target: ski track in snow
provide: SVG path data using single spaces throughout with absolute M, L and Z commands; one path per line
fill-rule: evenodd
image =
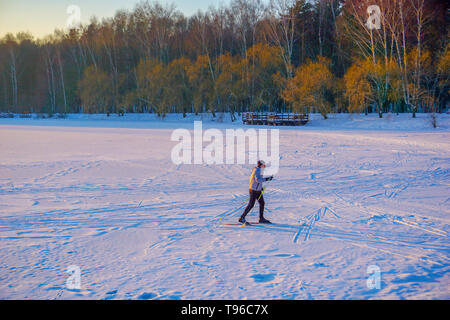
M 175 144 L 170 141 L 171 128 L 136 129 L 39 127 L 18 125 L 0 125 L 0 145 L 4 151 L 0 163 L 0 298 L 7 299 L 365 299 L 392 298 L 396 299 L 449 298 L 449 233 L 450 149 L 448 130 L 433 133 L 418 131 L 401 132 L 356 130 L 282 129 L 280 133 L 280 171 L 266 190 L 266 216 L 276 224 L 245 227 L 223 225 L 236 222 L 246 205 L 248 178 L 252 166 L 173 165 L 170 159 L 171 147 Z M 368 265 L 378 265 L 383 273 L 381 290 L 368 289 L 366 285 Z M 65 287 L 69 265 L 80 265 L 82 290 L 70 290 Z M 258 204 L 249 215 L 249 221 L 257 220 Z

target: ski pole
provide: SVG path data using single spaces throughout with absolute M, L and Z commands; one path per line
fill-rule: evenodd
M 259 195 L 258 200 L 260 200 L 260 199 L 263 195 L 267 187 L 264 187 L 262 191 L 260 197 Z M 268 180 L 267 183 L 271 181 L 273 180 Z
M 264 193 L 267 187 L 264 187 L 261 194 L 258 199 L 259 200 Z M 242 205 L 248 202 L 250 198 L 251 197 L 247 197 L 245 201 L 242 202 Z M 271 181 L 273 180 L 268 180 L 267 183 Z
M 260 197 L 259 195 L 258 200 L 260 200 L 260 199 L 263 195 L 266 189 L 266 187 L 264 187 L 262 191 Z

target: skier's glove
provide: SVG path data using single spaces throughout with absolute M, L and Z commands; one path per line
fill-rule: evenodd
M 273 176 L 269 176 L 271 177 L 266 178 L 266 181 L 272 181 L 274 177 Z

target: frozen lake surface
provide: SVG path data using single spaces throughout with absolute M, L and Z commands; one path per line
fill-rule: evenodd
M 266 217 L 276 223 L 270 226 L 257 225 L 243 228 L 224 224 L 235 223 L 245 207 L 251 165 L 173 165 L 170 155 L 175 142 L 170 141 L 171 132 L 178 127 L 193 129 L 193 120 L 203 119 L 205 127 L 222 129 L 242 127 L 240 123 L 214 122 L 207 116 L 183 118 L 169 115 L 166 120 L 158 120 L 153 115 L 118 117 L 72 115 L 67 119 L 0 119 L 0 299 L 446 299 L 450 299 L 450 116 L 439 115 L 439 129 L 432 129 L 427 114 L 413 120 L 407 115 L 386 115 L 385 118 L 339 115 L 325 121 L 317 117 L 303 128 L 280 128 L 280 171 L 266 190 Z M 73 264 L 81 269 L 81 290 L 71 290 L 66 287 L 67 268 Z M 380 269 L 381 289 L 371 289 L 367 285 L 369 265 Z M 247 220 L 257 221 L 257 205 Z

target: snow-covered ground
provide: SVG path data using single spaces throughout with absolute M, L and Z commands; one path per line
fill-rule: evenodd
M 251 165 L 173 165 L 170 155 L 175 143 L 169 139 L 175 128 L 193 128 L 193 120 L 203 119 L 205 127 L 224 129 L 241 127 L 240 123 L 231 123 L 226 115 L 222 124 L 207 117 L 169 115 L 164 121 L 149 115 L 105 116 L 70 115 L 68 119 L 0 119 L 0 299 L 382 299 L 450 299 L 450 171 L 450 115 L 438 115 L 438 129 L 432 129 L 428 115 L 419 114 L 416 120 L 409 115 L 361 116 L 337 115 L 326 121 L 315 116 L 307 126 L 299 128 L 280 128 L 280 170 L 266 191 L 267 218 L 276 223 L 271 226 L 256 225 L 243 228 L 224 224 L 236 222 L 245 207 Z M 71 264 L 81 268 L 81 290 L 71 290 L 66 287 L 67 269 Z M 371 289 L 367 285 L 369 265 L 380 269 L 381 289 Z M 247 220 L 257 221 L 257 205 Z

